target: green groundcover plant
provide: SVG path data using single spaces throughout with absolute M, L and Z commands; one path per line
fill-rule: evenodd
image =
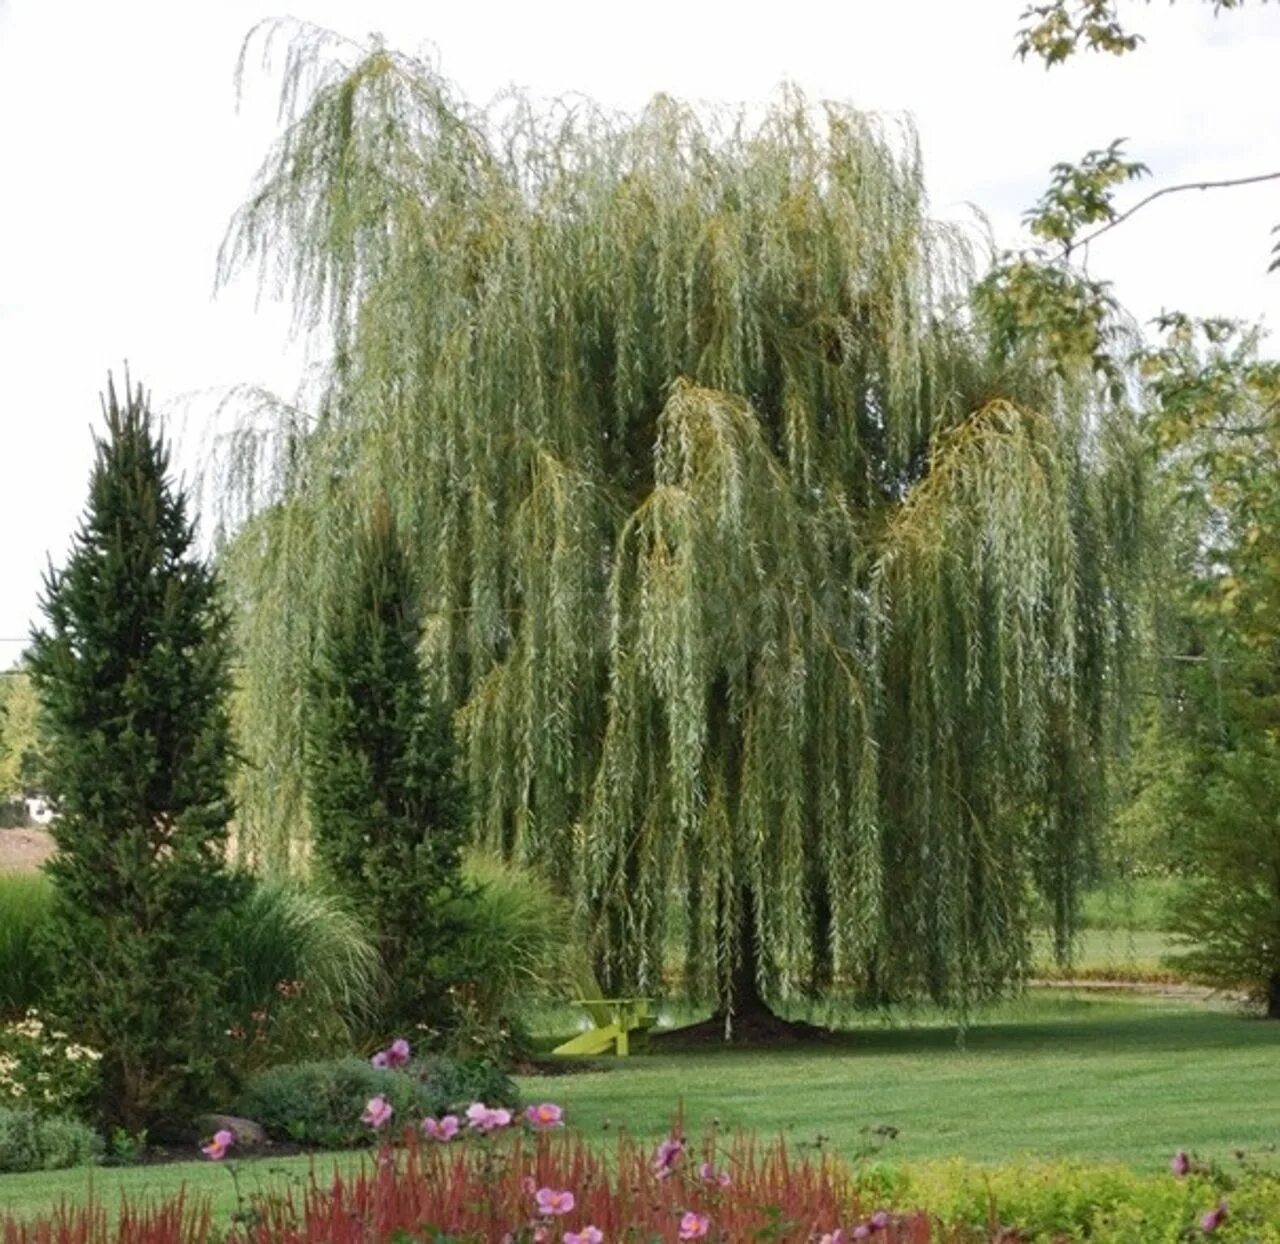
M 59 1170 L 90 1164 L 102 1156 L 101 1138 L 87 1125 L 74 1118 L 63 1115 L 44 1115 L 29 1109 L 11 1109 L 0 1107 L 0 1174 L 47 1170 Z

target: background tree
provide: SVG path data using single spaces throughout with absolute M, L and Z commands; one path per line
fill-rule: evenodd
M 1087 352 L 1095 367 L 1115 378 L 1116 371 L 1107 340 L 1118 311 L 1108 284 L 1091 279 L 1077 264 L 1087 257 L 1090 243 L 1164 197 L 1189 191 L 1227 189 L 1280 180 L 1280 170 L 1256 172 L 1220 180 L 1205 180 L 1162 186 L 1121 210 L 1116 205 L 1116 190 L 1149 173 L 1146 165 L 1127 157 L 1120 138 L 1106 148 L 1089 152 L 1077 163 L 1061 162 L 1053 166 L 1049 189 L 1023 218 L 1036 241 L 1029 249 L 1000 255 L 986 284 L 1004 330 L 1036 335 L 1061 354 L 1064 340 L 1070 349 Z M 1085 49 L 1122 56 L 1135 51 L 1144 40 L 1121 24 L 1118 0 L 1051 0 L 1025 9 L 1015 48 L 1020 58 L 1035 57 L 1051 69 Z M 1244 0 L 1212 0 L 1214 12 L 1241 8 Z M 1280 242 L 1276 242 L 1269 270 L 1280 268 Z
M 349 551 L 348 573 L 328 602 L 307 701 L 307 787 L 315 855 L 323 873 L 367 914 L 388 971 L 392 994 L 383 1019 L 388 1029 L 411 1023 L 450 1024 L 451 948 L 458 934 L 461 884 L 459 853 L 466 822 L 464 790 L 454 771 L 455 755 L 449 709 L 429 702 L 419 659 L 419 590 L 390 512 L 379 504 Z
M 379 47 L 357 51 L 304 29 L 288 53 L 283 103 L 288 125 L 225 243 L 224 273 L 252 263 L 292 291 L 300 323 L 325 322 L 335 346 L 329 393 L 308 429 L 286 412 L 276 444 L 246 442 L 235 465 L 274 463 L 262 510 L 232 551 L 247 659 L 244 739 L 262 772 L 300 773 L 296 706 L 318 587 L 350 574 L 348 525 L 385 491 L 426 590 L 426 664 L 460 715 L 474 835 L 508 855 L 542 864 L 579 905 L 606 988 L 657 988 L 669 933 L 683 931 L 690 986 L 718 997 L 723 1019 L 807 986 L 958 1002 L 996 991 L 1026 968 L 1029 888 L 1050 893 L 1065 947 L 1097 817 L 1105 733 L 1124 692 L 1137 509 L 1129 424 L 1080 366 L 1055 376 L 1028 352 L 1000 354 L 984 325 L 966 317 L 970 262 L 962 240 L 928 218 L 915 139 L 845 107 L 784 94 L 757 125 L 739 116 L 703 116 L 660 96 L 636 119 L 609 117 L 586 104 L 542 114 L 517 96 L 486 115 L 468 107 L 426 64 Z M 251 808 L 250 828 L 269 844 L 275 802 Z
M 47 624 L 33 636 L 29 668 L 45 714 L 48 786 L 59 814 L 51 828 L 59 851 L 47 866 L 57 892 L 48 948 L 59 966 L 47 1006 L 59 1025 L 101 1052 L 103 1119 L 131 1130 L 172 1124 L 207 1106 L 219 1067 L 218 1057 L 228 1019 L 220 1004 L 226 941 L 212 936 L 213 924 L 239 899 L 243 884 L 225 868 L 231 753 L 227 708 L 230 626 L 213 573 L 193 552 L 194 537 L 182 495 L 167 479 L 168 457 L 140 386 L 120 403 L 110 380 L 104 406 L 106 437 L 98 442 L 87 509 L 65 568 L 48 574 L 43 603 Z
M 13 670 L 0 674 L 0 800 L 18 793 L 30 797 L 42 788 L 42 774 L 43 766 L 39 733 L 39 705 L 28 673 L 22 664 Z
M 1260 358 L 1261 334 L 1235 323 L 1169 313 L 1159 318 L 1157 343 L 1124 342 L 1110 289 L 1073 266 L 1092 241 L 1165 195 L 1196 189 L 1226 188 L 1280 179 L 1280 172 L 1160 188 L 1121 212 L 1114 201 L 1117 189 L 1148 172 L 1116 143 L 1076 164 L 1055 165 L 1050 188 L 1025 218 L 1039 245 L 1031 251 L 1002 257 L 981 292 L 1007 343 L 1018 339 L 1070 364 L 1081 357 L 1118 387 L 1136 373 L 1156 476 L 1150 499 L 1163 540 L 1152 549 L 1153 622 L 1147 673 L 1163 700 L 1149 718 L 1130 774 L 1132 794 L 1120 816 L 1119 831 L 1143 833 L 1156 859 L 1192 877 L 1171 915 L 1191 947 L 1181 965 L 1225 986 L 1244 986 L 1280 1018 L 1280 821 L 1277 816 L 1280 667 L 1280 364 Z M 1122 28 L 1115 0 L 1055 1 L 1026 10 L 1017 50 L 1054 66 L 1084 48 L 1122 54 L 1135 50 L 1142 38 Z M 1215 0 L 1215 12 L 1239 7 L 1239 0 Z
M 1151 404 L 1150 418 L 1173 540 L 1156 600 L 1164 615 L 1164 704 L 1159 745 L 1177 761 L 1148 775 L 1144 798 L 1166 809 L 1167 834 L 1192 882 L 1174 908 L 1175 923 L 1191 946 L 1182 965 L 1226 987 L 1245 987 L 1280 1019 L 1280 686 L 1280 363 L 1259 358 L 1260 333 L 1223 321 L 1194 322 L 1183 316 L 1168 316 L 1164 342 L 1144 358 Z

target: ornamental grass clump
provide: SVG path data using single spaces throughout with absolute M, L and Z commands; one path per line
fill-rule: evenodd
M 961 1239 L 959 1232 L 941 1231 L 924 1212 L 893 1213 L 860 1203 L 848 1169 L 831 1156 L 797 1157 L 781 1142 L 766 1146 L 744 1135 L 725 1143 L 710 1133 L 696 1149 L 706 1162 L 731 1173 L 731 1184 L 702 1179 L 698 1163 L 680 1160 L 664 1175 L 655 1168 L 653 1146 L 623 1135 L 610 1152 L 562 1129 L 525 1130 L 514 1119 L 506 1126 L 464 1128 L 451 1145 L 419 1141 L 417 1129 L 404 1129 L 400 1145 L 383 1147 L 378 1162 L 352 1175 L 336 1173 L 330 1183 L 316 1178 L 301 1197 L 288 1196 L 263 1204 L 245 1234 L 244 1244 L 380 1244 L 411 1233 L 414 1239 L 602 1244 L 613 1241 L 752 1240 L 844 1242 L 865 1237 L 890 1242 Z

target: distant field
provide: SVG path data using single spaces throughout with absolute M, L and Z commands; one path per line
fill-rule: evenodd
M 1067 967 L 1054 962 L 1051 936 L 1046 932 L 1037 933 L 1035 940 L 1035 976 L 1041 979 L 1060 979 L 1064 978 L 1148 981 L 1174 981 L 1180 979 L 1177 970 L 1162 963 L 1163 956 L 1179 950 L 1171 934 L 1150 930 L 1128 930 L 1085 929 L 1078 937 L 1072 961 Z
M 46 830 L 33 828 L 0 828 L 0 874 L 7 872 L 27 872 L 36 870 L 53 853 L 54 843 Z

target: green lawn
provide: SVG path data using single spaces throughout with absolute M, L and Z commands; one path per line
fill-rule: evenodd
M 185 1186 L 189 1193 L 211 1197 L 216 1221 L 224 1224 L 236 1207 L 235 1189 L 227 1167 L 203 1159 L 195 1162 L 137 1167 L 45 1172 L 26 1174 L 0 1174 L 0 1217 L 7 1212 L 26 1217 L 54 1206 L 63 1198 L 70 1202 L 82 1202 L 93 1195 L 112 1207 L 123 1193 L 133 1202 L 171 1196 Z M 254 1192 L 269 1189 L 282 1192 L 292 1182 L 298 1185 L 305 1183 L 314 1162 L 316 1171 L 327 1176 L 337 1163 L 347 1167 L 365 1160 L 364 1154 L 347 1153 L 309 1157 L 269 1158 L 236 1162 L 241 1193 L 248 1199 Z
M 806 1141 L 822 1133 L 838 1152 L 855 1153 L 869 1144 L 869 1130 L 885 1124 L 900 1131 L 881 1156 L 897 1161 L 959 1156 L 986 1163 L 1031 1156 L 1118 1159 L 1154 1171 L 1178 1148 L 1193 1148 L 1205 1156 L 1226 1156 L 1236 1147 L 1255 1149 L 1280 1142 L 1280 1026 L 1199 1005 L 1069 995 L 1036 997 L 1004 1008 L 968 1030 L 963 1048 L 958 1048 L 955 1029 L 936 1022 L 912 1027 L 864 1026 L 825 1048 L 748 1052 L 724 1051 L 638 1056 L 608 1072 L 521 1083 L 529 1096 L 548 1096 L 566 1105 L 575 1124 L 594 1132 L 608 1123 L 657 1136 L 680 1101 L 693 1129 L 708 1120 Z
M 594 1136 L 619 1126 L 657 1138 L 681 1101 L 692 1129 L 710 1120 L 807 1143 L 822 1133 L 835 1151 L 854 1155 L 868 1144 L 870 1130 L 885 1124 L 900 1132 L 880 1153 L 888 1161 L 911 1161 L 958 1156 L 981 1162 L 1003 1162 L 1031 1156 L 1123 1160 L 1142 1170 L 1161 1170 L 1175 1148 L 1192 1148 L 1204 1157 L 1225 1157 L 1237 1146 L 1256 1151 L 1280 1141 L 1280 1025 L 1241 1017 L 1234 1012 L 1186 1003 L 1041 991 L 992 1011 L 968 1029 L 962 1049 L 945 1018 L 921 1011 L 910 1024 L 865 1020 L 824 1047 L 754 1051 L 658 1052 L 610 1063 L 609 1070 L 521 1081 L 526 1099 L 562 1102 L 573 1125 Z M 205 1164 L 0 1177 L 0 1212 L 35 1213 L 65 1196 L 82 1199 L 92 1184 L 112 1203 L 123 1190 L 134 1197 L 169 1192 L 181 1185 L 215 1195 L 222 1221 L 235 1204 L 227 1171 Z M 244 1190 L 306 1177 L 308 1158 L 243 1163 Z M 323 1171 L 331 1168 L 334 1157 L 317 1159 Z

